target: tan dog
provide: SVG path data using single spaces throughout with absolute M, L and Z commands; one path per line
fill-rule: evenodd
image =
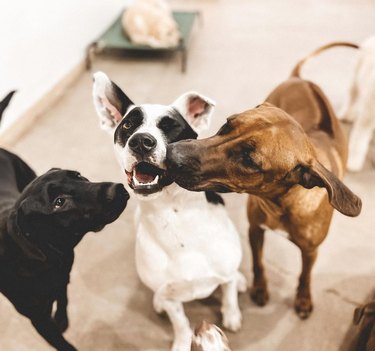
M 267 284 L 262 261 L 262 252 L 265 228 L 287 231 L 290 240 L 300 248 L 302 256 L 302 268 L 294 306 L 299 318 L 308 318 L 313 308 L 310 290 L 310 277 L 312 267 L 316 259 L 319 245 L 326 237 L 334 208 L 348 216 L 357 216 L 361 209 L 361 200 L 346 187 L 341 181 L 344 174 L 347 152 L 346 140 L 329 102 L 317 85 L 299 78 L 296 68 L 291 78 L 280 85 L 270 94 L 265 103 L 255 108 L 230 117 L 215 136 L 206 139 L 182 141 L 169 145 L 167 160 L 169 171 L 179 185 L 187 189 L 196 191 L 209 190 L 228 192 L 249 193 L 248 210 L 248 217 L 251 224 L 249 233 L 253 259 L 254 278 L 251 296 L 255 303 L 262 306 L 269 300 Z
M 363 168 L 375 129 L 375 36 L 372 36 L 359 46 L 359 59 L 356 67 L 351 89 L 351 93 L 344 116 L 345 120 L 354 123 L 350 134 L 349 143 L 349 147 L 348 170 L 355 172 L 359 171 Z
M 355 172 L 359 171 L 363 168 L 374 131 L 375 131 L 375 35 L 365 41 L 360 46 L 354 43 L 342 42 L 336 42 L 325 45 L 319 48 L 299 63 L 296 68 L 297 73 L 306 60 L 330 48 L 342 46 L 350 47 L 359 50 L 359 58 L 355 70 L 351 88 L 351 93 L 342 110 L 338 117 L 353 123 L 349 141 L 349 155 L 347 165 L 348 170 Z
M 191 351 L 231 351 L 228 344 L 228 340 L 226 336 L 222 330 L 215 325 L 203 321 L 202 324 L 195 329 L 192 339 Z
M 122 17 L 122 24 L 125 32 L 133 43 L 141 45 L 147 45 L 156 48 L 161 48 L 174 47 L 178 45 L 180 38 L 180 33 L 176 22 L 173 17 L 169 7 L 165 0 L 136 0 L 132 5 L 127 8 Z

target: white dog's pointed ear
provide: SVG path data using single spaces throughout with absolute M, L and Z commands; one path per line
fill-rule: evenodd
M 202 95 L 196 92 L 187 92 L 175 100 L 173 104 L 172 104 L 198 134 L 204 130 L 208 129 L 210 121 L 211 116 L 215 105 L 215 102 L 209 98 Z
M 100 125 L 102 129 L 111 133 L 126 113 L 130 106 L 135 105 L 118 86 L 109 79 L 107 75 L 102 72 L 96 72 L 93 77 L 94 81 L 93 86 L 93 98 L 96 111 L 100 119 Z

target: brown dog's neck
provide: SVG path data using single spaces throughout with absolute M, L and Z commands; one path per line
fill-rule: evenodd
M 283 214 L 284 211 L 282 206 L 280 202 L 280 198 L 276 198 L 270 199 L 257 196 L 253 196 L 255 197 L 259 207 L 265 213 L 271 213 L 276 216 L 279 217 Z
M 299 192 L 310 191 L 297 184 L 295 184 L 275 194 L 270 194 L 266 196 L 260 195 L 250 195 L 255 197 L 259 206 L 264 213 L 272 214 L 273 218 L 278 218 L 285 217 L 286 214 L 293 212 L 293 207 L 295 206 L 299 207 L 300 203 L 296 204 L 293 200 L 292 202 L 291 199 L 300 197 L 296 194 L 302 194 Z

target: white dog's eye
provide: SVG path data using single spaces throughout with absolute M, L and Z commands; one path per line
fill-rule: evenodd
M 61 207 L 62 207 L 65 202 L 65 199 L 60 197 L 58 198 L 54 201 L 54 208 L 57 209 Z
M 126 129 L 130 129 L 132 127 L 132 123 L 129 121 L 125 121 L 122 126 L 122 128 Z

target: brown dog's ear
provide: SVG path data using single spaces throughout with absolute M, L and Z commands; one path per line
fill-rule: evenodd
M 112 132 L 131 106 L 135 105 L 116 84 L 111 81 L 105 73 L 101 72 L 94 73 L 93 95 L 94 105 L 100 120 L 100 125 L 102 129 L 107 131 Z
M 311 166 L 299 166 L 292 172 L 297 183 L 308 189 L 310 189 L 316 186 L 326 188 L 329 196 L 329 201 L 332 206 L 340 212 L 345 215 L 353 217 L 360 215 L 362 204 L 361 199 L 358 197 L 337 178 L 333 173 L 328 170 L 320 163 L 317 161 Z

